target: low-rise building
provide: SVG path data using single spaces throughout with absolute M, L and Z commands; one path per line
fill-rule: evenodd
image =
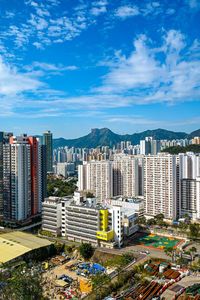
M 52 197 L 52 196 L 48 198 L 45 198 L 45 200 L 42 204 L 42 230 L 44 230 L 50 232 L 55 235 L 59 235 L 61 231 L 61 199 L 63 198 L 56 197 Z
M 46 198 L 43 204 L 42 215 L 42 229 L 50 232 L 56 235 L 60 235 L 75 242 L 89 242 L 95 246 L 112 248 L 115 246 L 121 247 L 123 243 L 123 238 L 131 235 L 136 232 L 138 228 L 136 223 L 137 217 L 133 210 L 116 205 L 111 206 L 107 204 L 103 205 L 101 204 L 97 204 L 97 198 L 83 198 L 80 193 L 75 192 L 74 197 L 69 196 L 60 198 L 56 197 L 52 197 Z
M 67 239 L 80 242 L 89 242 L 95 246 L 99 246 L 103 245 L 112 247 L 116 245 L 121 246 L 122 244 L 121 228 L 120 213 L 120 209 L 114 209 L 105 207 L 100 205 L 96 205 L 96 201 L 95 197 L 90 199 L 84 199 L 84 202 L 78 203 L 71 203 L 66 205 L 66 201 L 62 201 L 62 236 L 66 236 Z M 119 219 L 119 223 L 115 222 Z
M 113 206 L 121 206 L 121 207 L 129 209 L 134 210 L 134 213 L 139 217 L 143 217 L 144 215 L 144 202 L 143 197 L 132 198 L 120 197 L 114 197 L 104 201 L 106 202 L 104 203 L 108 203 Z
M 138 231 L 139 226 L 138 221 L 138 215 L 136 214 L 134 209 L 126 208 L 122 208 L 122 221 L 123 237 L 124 239 L 129 237 L 131 236 Z

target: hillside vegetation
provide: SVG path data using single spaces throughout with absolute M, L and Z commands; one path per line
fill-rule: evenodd
M 162 152 L 166 152 L 172 154 L 176 154 L 189 152 L 200 153 L 200 145 L 190 145 L 183 147 L 179 146 L 169 147 L 163 150 Z

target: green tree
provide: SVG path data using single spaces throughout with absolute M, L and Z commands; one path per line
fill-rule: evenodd
M 193 223 L 195 224 L 190 224 L 189 228 L 190 230 L 190 236 L 196 238 L 199 236 L 199 231 L 200 227 L 199 229 L 199 224 Z
M 42 278 L 41 274 L 29 271 L 31 270 L 26 267 L 27 266 L 22 266 L 17 268 L 12 271 L 9 271 L 9 275 L 8 276 L 8 271 L 5 270 L 11 269 L 5 266 L 5 268 L 3 272 L 1 268 L 0 281 L 4 283 L 5 283 L 6 286 L 1 286 L 0 289 L 1 299 L 4 300 L 4 299 L 9 300 L 40 300 L 44 299 L 43 294 L 43 292 L 41 284 Z
M 145 217 L 140 217 L 139 220 L 139 224 L 141 224 L 146 225 L 146 221 Z
M 91 277 L 91 282 L 93 289 L 93 291 L 95 291 L 97 298 L 95 299 L 101 299 L 102 291 L 104 287 L 104 285 L 108 284 L 109 283 L 111 279 L 110 276 L 105 273 L 99 274 L 100 273 L 96 274 L 97 275 Z
M 92 256 L 94 252 L 94 250 L 91 244 L 89 243 L 82 243 L 79 247 L 79 252 L 81 255 L 85 260 L 89 260 Z
M 158 213 L 155 217 L 156 220 L 160 220 L 160 221 L 164 219 L 164 216 L 161 212 L 159 215 Z
M 156 225 L 156 220 L 154 218 L 150 218 L 152 219 L 147 220 L 147 225 L 151 225 L 149 226 L 153 225 Z
M 64 196 L 71 195 L 73 194 L 77 187 L 76 184 L 76 180 L 71 180 L 67 182 L 59 179 L 49 178 L 47 181 L 47 195 L 50 196 L 54 195 L 55 196 L 60 197 Z

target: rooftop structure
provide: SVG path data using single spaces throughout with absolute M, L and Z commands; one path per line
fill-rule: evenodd
M 23 255 L 33 250 L 38 249 L 44 247 L 50 246 L 52 243 L 46 239 L 42 239 L 30 234 L 18 231 L 14 231 L 16 232 L 12 232 L 5 234 L 0 235 L 0 264 L 14 261 L 18 259 Z

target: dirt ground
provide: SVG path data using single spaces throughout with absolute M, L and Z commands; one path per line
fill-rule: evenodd
M 59 295 L 58 297 L 57 292 L 60 289 L 56 287 L 55 286 L 54 284 L 55 280 L 56 280 L 64 274 L 79 282 L 81 280 L 86 280 L 88 279 L 84 277 L 76 274 L 74 271 L 70 271 L 65 269 L 66 266 L 69 266 L 79 261 L 77 260 L 71 260 L 66 263 L 62 265 L 56 266 L 55 268 L 48 270 L 44 273 L 43 272 L 43 277 L 46 282 L 46 283 L 43 288 L 44 290 L 44 295 L 47 295 L 51 300 L 55 300 L 59 299 Z
M 58 279 L 60 277 L 64 274 L 74 279 L 75 280 L 85 280 L 86 278 L 82 276 L 78 275 L 73 271 L 66 270 L 65 267 L 73 264 L 78 262 L 78 260 L 71 260 L 66 263 L 62 265 L 57 266 L 54 268 L 50 270 L 46 270 L 48 271 L 43 274 L 44 277 L 52 277 L 53 275 L 54 280 Z

